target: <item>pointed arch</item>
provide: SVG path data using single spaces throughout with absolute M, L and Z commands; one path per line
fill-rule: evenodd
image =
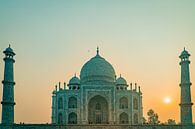
M 119 118 L 120 120 L 120 124 L 128 124 L 129 123 L 128 114 L 124 112 L 122 113 L 121 113 L 119 117 L 121 118 Z
M 77 98 L 75 97 L 70 97 L 68 101 L 68 108 L 77 108 Z
M 122 97 L 122 99 L 121 97 L 119 101 L 120 105 L 119 104 L 120 107 L 118 108 L 123 109 L 127 109 L 128 107 L 128 101 L 127 97 Z
M 108 103 L 106 99 L 106 98 L 103 97 L 99 95 L 97 95 L 95 96 L 89 100 L 88 107 L 88 120 L 89 124 L 106 124 L 108 123 L 109 115 L 108 107 Z
M 58 109 L 63 109 L 63 100 L 61 96 L 58 100 Z
M 69 114 L 68 117 L 68 124 L 77 124 L 77 114 L 73 112 Z
M 134 98 L 133 101 L 133 108 L 134 110 L 138 110 L 138 102 L 137 98 Z

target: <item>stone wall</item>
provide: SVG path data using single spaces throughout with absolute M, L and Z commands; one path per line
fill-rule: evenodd
M 4 125 L 0 125 L 0 129 L 195 129 L 195 124 L 194 126 L 178 125 L 59 125 L 43 124 L 14 124 L 16 125 L 8 126 Z

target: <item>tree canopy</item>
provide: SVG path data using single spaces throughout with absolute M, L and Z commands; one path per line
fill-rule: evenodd
M 148 124 L 159 124 L 160 122 L 158 118 L 159 118 L 157 113 L 155 113 L 153 109 L 151 109 L 147 112 L 148 118 Z

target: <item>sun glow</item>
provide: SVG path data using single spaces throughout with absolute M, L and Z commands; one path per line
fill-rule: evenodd
M 164 103 L 168 104 L 171 103 L 171 98 L 169 97 L 165 97 L 164 99 Z

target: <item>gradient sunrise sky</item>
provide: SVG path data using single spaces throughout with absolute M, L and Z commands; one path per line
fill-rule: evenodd
M 0 6 L 0 79 L 3 80 L 4 63 L 3 60 L 3 50 L 7 47 L 10 42 L 12 47 L 16 53 L 15 74 L 15 100 L 16 104 L 15 109 L 15 120 L 18 124 L 19 122 L 32 123 L 45 123 L 51 121 L 51 94 L 54 87 L 59 81 L 68 83 L 69 79 L 75 74 L 79 75 L 83 64 L 96 54 L 96 47 L 99 46 L 101 55 L 109 61 L 113 66 L 118 76 L 121 74 L 129 82 L 138 83 L 141 87 L 143 94 L 144 117 L 150 108 L 154 109 L 159 115 L 159 119 L 163 122 L 170 118 L 175 119 L 178 123 L 179 119 L 180 85 L 180 75 L 179 56 L 184 47 L 191 53 L 191 79 L 192 85 L 191 89 L 193 102 L 195 103 L 195 21 L 195 0 L 111 0 L 84 0 L 80 1 L 66 0 L 27 0 L 0 0 Z M 163 99 L 167 96 L 171 98 L 171 103 L 166 104 Z M 193 114 L 195 122 L 195 106 L 193 106 Z M 2 86 L 0 92 L 0 101 L 2 96 Z

